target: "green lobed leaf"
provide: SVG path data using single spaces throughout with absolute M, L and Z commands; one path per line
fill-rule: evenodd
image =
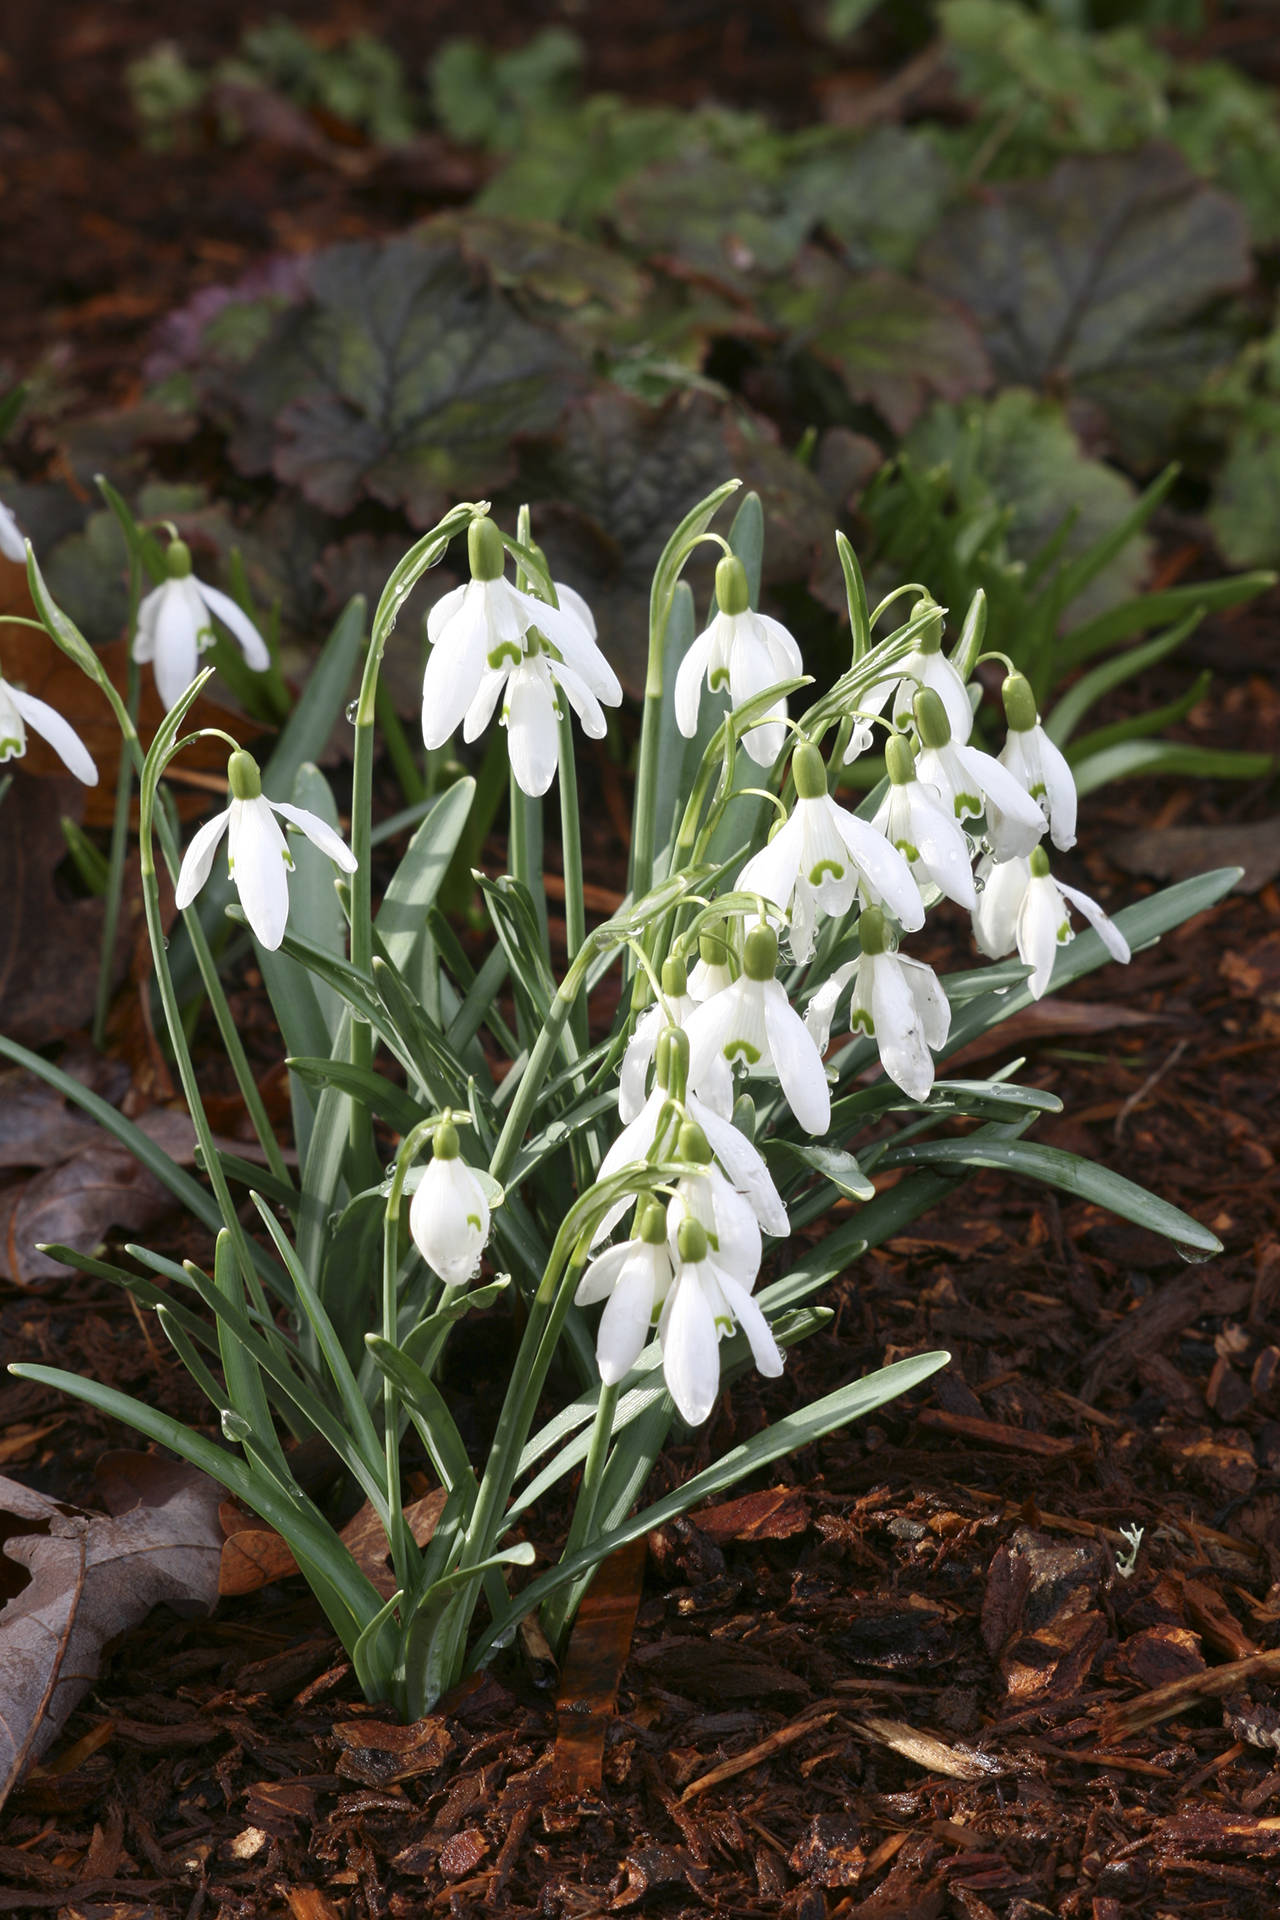
M 922 254 L 926 278 L 935 290 L 965 303 L 978 318 L 999 381 L 1072 394 L 1099 406 L 1122 453 L 1142 465 L 1159 458 L 1209 373 L 1233 352 L 1233 334 L 1205 313 L 1209 304 L 1248 286 L 1252 273 L 1246 224 L 1236 203 L 1202 183 L 1171 148 L 1153 145 L 1132 153 L 1070 158 L 1045 178 L 992 188 L 981 200 L 952 212 Z

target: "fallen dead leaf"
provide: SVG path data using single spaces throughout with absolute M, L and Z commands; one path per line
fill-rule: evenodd
M 101 1131 L 68 1159 L 0 1196 L 0 1277 L 26 1287 L 67 1272 L 65 1265 L 39 1250 L 40 1243 L 55 1243 L 92 1253 L 110 1227 L 124 1230 L 135 1238 L 167 1213 L 174 1203 L 164 1186 L 121 1144 Z
M 254 1523 L 236 1503 L 223 1500 L 218 1513 L 223 1536 L 218 1590 L 223 1597 L 246 1594 L 299 1571 L 285 1540 L 272 1529 Z M 388 1564 L 388 1542 L 380 1521 L 368 1501 L 343 1527 L 341 1537 L 365 1575 L 385 1598 L 390 1598 L 396 1587 Z M 437 1489 L 404 1507 L 413 1539 L 420 1548 L 428 1544 L 446 1502 L 443 1490 Z
M 48 1750 L 97 1673 L 103 1644 L 140 1623 L 161 1601 L 182 1613 L 208 1614 L 216 1603 L 221 1534 L 217 1519 L 219 1491 L 214 1482 L 187 1466 L 139 1452 L 104 1455 L 96 1472 L 107 1514 L 67 1507 L 15 1482 L 0 1479 L 0 1529 L 5 1536 L 0 1565 L 9 1585 L 27 1578 L 0 1612 L 0 1804 L 31 1763 Z
M 1139 830 L 1112 840 L 1108 852 L 1124 871 L 1174 881 L 1221 867 L 1238 866 L 1244 870 L 1235 890 L 1255 894 L 1280 874 L 1280 815 L 1259 821 L 1218 826 L 1171 827 Z

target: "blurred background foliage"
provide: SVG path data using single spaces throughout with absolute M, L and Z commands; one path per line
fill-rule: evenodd
M 839 663 L 844 596 L 831 533 L 849 531 L 876 595 L 910 576 L 931 585 L 958 627 L 975 590 L 989 598 L 988 641 L 1032 670 L 1042 701 L 1101 655 L 1128 648 L 1134 672 L 1180 645 L 1202 615 L 1251 597 L 1266 576 L 1214 576 L 1280 562 L 1280 338 L 1273 313 L 1280 231 L 1280 121 L 1274 88 L 1196 45 L 1207 19 L 1196 1 L 834 0 L 819 12 L 834 68 L 863 48 L 881 83 L 827 124 L 789 126 L 713 99 L 685 108 L 588 90 L 583 43 L 561 24 L 500 50 L 464 37 L 445 42 L 421 72 L 368 32 L 318 33 L 279 18 L 246 29 L 234 57 L 202 66 L 177 35 L 132 61 L 127 76 L 138 139 L 157 155 L 255 140 L 264 124 L 363 150 L 470 154 L 476 188 L 409 227 L 260 261 L 247 275 L 201 291 L 157 330 L 137 402 L 104 415 L 41 410 L 39 378 L 17 433 L 39 423 L 52 477 L 3 487 L 47 559 L 50 587 L 95 639 L 119 631 L 123 557 L 111 518 L 86 504 L 92 473 L 106 469 L 142 514 L 169 514 L 205 551 L 240 552 L 253 596 L 279 606 L 286 645 L 316 631 L 356 589 L 374 592 L 408 536 L 458 498 L 490 498 L 507 518 L 526 499 L 555 572 L 589 595 L 607 647 L 633 692 L 642 678 L 648 574 L 672 520 L 730 471 L 761 492 L 767 515 L 766 589 L 826 672 Z M 1160 768 L 1148 741 L 1128 766 L 1109 739 L 1108 774 Z M 1215 754 L 1213 771 L 1258 772 L 1259 755 Z M 414 665 L 400 694 L 412 710 Z

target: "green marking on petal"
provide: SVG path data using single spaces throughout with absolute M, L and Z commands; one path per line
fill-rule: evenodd
M 1033 784 L 1029 789 L 1030 797 L 1034 799 L 1039 799 L 1047 794 L 1047 787 L 1044 781 L 1040 781 Z
M 715 1324 L 718 1334 L 725 1333 L 732 1333 L 735 1324 L 731 1317 L 723 1315 L 715 1315 Z
M 465 1223 L 479 1232 L 483 1232 L 482 1222 L 480 1216 L 474 1214 L 468 1214 L 465 1218 Z
M 22 742 L 15 737 L 0 739 L 0 760 L 7 760 L 12 757 L 21 755 L 24 750 Z
M 898 851 L 900 851 L 908 862 L 917 862 L 921 859 L 918 848 L 907 839 L 899 839 L 893 843 Z
M 1064 919 L 1057 930 L 1056 939 L 1058 944 L 1063 945 L 1070 943 L 1073 937 L 1069 921 Z
M 873 1018 L 867 1009 L 859 1009 L 851 1013 L 851 1031 L 862 1031 L 869 1035 L 873 1035 L 875 1030 Z
M 523 653 L 516 643 L 509 641 L 500 642 L 496 649 L 487 655 L 486 662 L 490 669 L 497 670 L 505 663 L 509 663 L 513 666 L 518 666 L 523 658 Z
M 728 668 L 714 668 L 709 677 L 708 684 L 710 691 L 728 690 L 730 683 Z
M 957 818 L 963 820 L 967 815 L 982 813 L 984 804 L 982 798 L 977 795 L 962 792 L 955 795 L 954 808 Z
M 729 1041 L 723 1049 L 724 1058 L 731 1061 L 736 1057 L 742 1058 L 749 1065 L 755 1065 L 761 1058 L 759 1050 L 751 1043 L 745 1039 L 740 1038 Z
M 830 858 L 823 858 L 811 869 L 808 877 L 810 885 L 817 887 L 827 875 L 837 880 L 844 878 L 846 870 L 844 865 Z

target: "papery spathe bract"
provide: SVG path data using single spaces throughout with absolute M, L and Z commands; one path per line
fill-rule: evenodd
M 935 1075 L 933 1053 L 945 1045 L 950 1029 L 950 1004 L 932 967 L 891 950 L 882 913 L 871 908 L 859 918 L 860 956 L 838 968 L 811 998 L 804 1020 L 815 1041 L 825 1052 L 837 1004 L 851 981 L 850 1028 L 873 1036 L 886 1074 L 914 1100 L 927 1100 Z
M 795 1116 L 811 1135 L 825 1133 L 830 1123 L 830 1092 L 819 1052 L 776 977 L 777 938 L 772 929 L 763 925 L 755 927 L 744 942 L 743 973 L 736 982 L 700 1005 L 689 1021 L 690 1074 L 694 1082 L 717 1055 L 752 1072 L 774 1073 Z
M 1113 959 L 1126 964 L 1132 955 L 1124 935 L 1090 896 L 1053 878 L 1044 849 L 1038 846 L 1028 858 L 1018 857 L 999 863 L 991 856 L 984 857 L 977 870 L 979 893 L 973 920 L 975 938 L 984 955 L 1000 959 L 1016 946 L 1021 961 L 1033 970 L 1026 987 L 1035 1000 L 1043 996 L 1051 981 L 1057 948 L 1073 939 L 1067 903 L 1074 905 L 1097 932 Z
M 1055 847 L 1064 852 L 1076 843 L 1077 791 L 1069 763 L 1041 726 L 1030 684 L 1020 673 L 1007 676 L 1002 691 L 1009 731 L 999 760 L 1047 816 L 1050 836 Z M 1016 829 L 1011 837 L 998 805 L 990 803 L 987 810 L 988 833 L 996 859 L 1004 859 L 1018 850 Z
M 433 1154 L 412 1197 L 409 1218 L 410 1233 L 424 1260 L 448 1286 L 463 1285 L 475 1276 L 489 1235 L 490 1213 L 486 1196 L 475 1173 L 461 1157 L 457 1131 L 448 1113 L 433 1132 Z
M 745 570 L 736 556 L 727 555 L 718 563 L 716 577 L 717 612 L 708 628 L 695 638 L 677 671 L 674 699 L 677 726 L 686 739 L 695 735 L 704 684 L 713 691 L 727 689 L 733 711 L 769 688 L 803 674 L 803 661 L 797 642 L 780 622 L 751 608 Z M 761 766 L 770 766 L 784 744 L 787 703 L 781 696 L 745 735 L 742 742 L 749 756 Z
M 802 742 L 792 760 L 797 796 L 790 818 L 743 868 L 736 883 L 739 892 L 755 893 L 790 915 L 790 941 L 793 958 L 801 965 L 812 956 L 817 912 L 839 918 L 848 912 L 861 888 L 874 903 L 886 906 L 907 930 L 917 930 L 924 924 L 924 905 L 905 859 L 876 828 L 837 804 L 827 793 L 824 765 L 816 748 Z
M 144 597 L 140 605 L 132 653 L 136 663 L 152 663 L 158 690 L 167 710 L 173 707 L 197 675 L 200 654 L 216 640 L 215 618 L 234 636 L 251 670 L 266 671 L 271 659 L 265 642 L 254 623 L 229 596 L 199 580 L 191 570 L 191 554 L 185 542 L 174 539 L 165 553 L 168 578 Z
M 175 905 L 184 910 L 208 880 L 218 845 L 226 834 L 229 872 L 252 932 L 264 948 L 275 952 L 283 941 L 289 906 L 287 874 L 295 865 L 276 815 L 299 830 L 344 872 L 355 872 L 356 860 L 339 835 L 318 815 L 290 804 L 270 801 L 262 794 L 259 769 L 250 755 L 237 749 L 229 758 L 228 775 L 232 796 L 229 806 L 199 829 L 184 855 L 175 889 Z
M 95 786 L 99 780 L 96 764 L 73 728 L 53 707 L 9 683 L 0 676 L 0 764 L 26 754 L 26 730 L 28 726 L 51 746 L 72 774 L 87 786 Z

